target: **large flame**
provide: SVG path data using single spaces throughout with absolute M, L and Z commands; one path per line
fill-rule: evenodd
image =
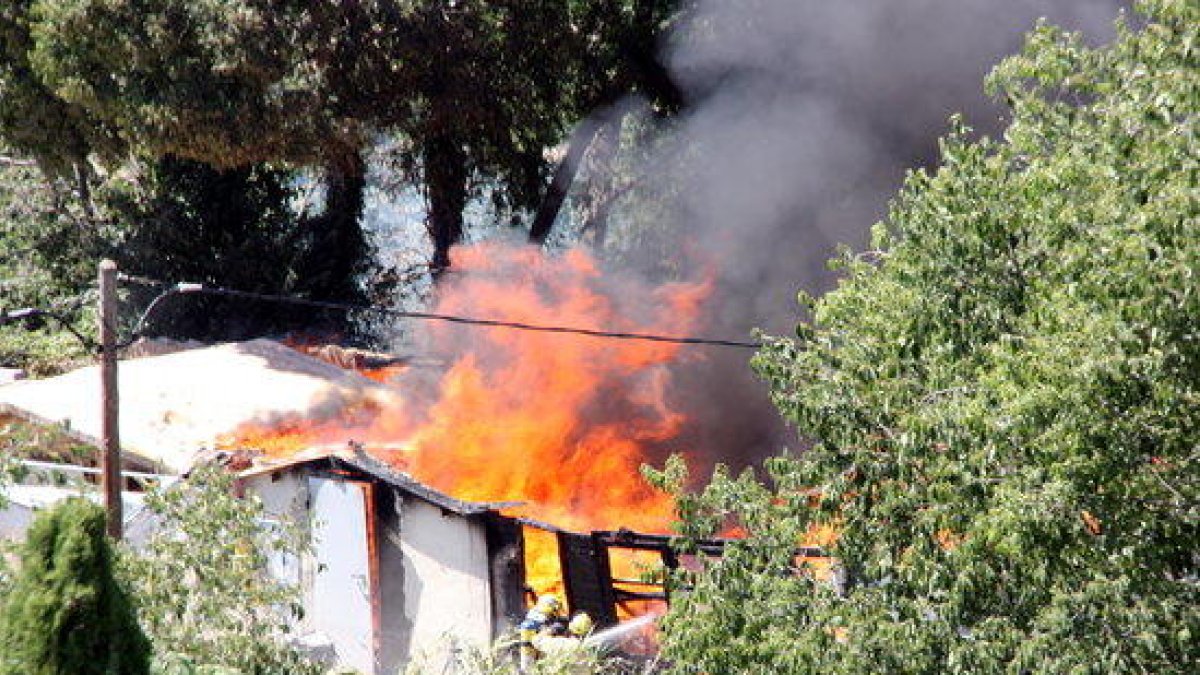
M 687 420 L 669 404 L 670 363 L 696 353 L 681 353 L 677 344 L 442 323 L 417 325 L 421 355 L 442 359 L 448 366 L 437 374 L 421 368 L 406 368 L 391 381 L 406 403 L 393 409 L 370 403 L 343 410 L 340 418 L 316 422 L 305 420 L 242 429 L 232 443 L 279 455 L 326 443 L 363 442 L 369 451 L 437 489 L 464 500 L 525 503 L 520 513 L 572 530 L 629 528 L 645 531 L 664 531 L 672 518 L 671 498 L 650 488 L 640 476 L 639 466 L 668 452 L 689 450 L 673 444 Z M 451 278 L 440 287 L 435 312 L 530 324 L 569 326 L 603 331 L 684 334 L 694 330 L 701 303 L 710 289 L 703 283 L 671 283 L 655 286 L 606 275 L 589 255 L 577 250 L 550 257 L 533 248 L 479 245 L 459 249 Z M 527 537 L 527 576 L 536 591 L 554 590 L 557 561 L 552 538 Z

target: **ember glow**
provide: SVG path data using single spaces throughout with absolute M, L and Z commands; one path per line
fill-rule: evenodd
M 259 449 L 279 457 L 313 446 L 359 441 L 372 453 L 425 483 L 459 499 L 484 502 L 524 502 L 517 512 L 574 531 L 627 528 L 663 532 L 673 517 L 670 498 L 649 488 L 640 475 L 640 465 L 689 449 L 673 443 L 688 420 L 670 406 L 670 364 L 680 358 L 700 358 L 703 354 L 668 343 L 613 339 L 431 322 L 418 326 L 421 355 L 446 362 L 445 370 L 401 369 L 391 381 L 404 404 L 365 403 L 342 410 L 336 419 L 287 422 L 243 429 L 227 444 Z M 550 257 L 533 248 L 479 245 L 458 250 L 453 273 L 441 288 L 434 312 L 531 324 L 569 326 L 596 330 L 681 335 L 695 331 L 700 308 L 710 289 L 706 283 L 672 283 L 656 286 L 607 275 L 587 253 L 576 250 Z M 527 559 L 529 581 L 536 591 L 556 590 L 557 556 L 553 546 L 530 540 Z

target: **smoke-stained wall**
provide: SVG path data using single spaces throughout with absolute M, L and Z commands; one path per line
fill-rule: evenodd
M 882 218 L 907 169 L 935 164 L 938 137 L 947 132 L 949 115 L 959 111 L 978 132 L 994 134 L 1002 129 L 1003 109 L 984 97 L 982 79 L 995 62 L 1019 49 L 1024 35 L 1041 16 L 1064 28 L 1083 31 L 1094 42 L 1110 40 L 1122 2 L 1107 0 L 703 0 L 665 46 L 670 67 L 689 95 L 688 111 L 665 146 L 670 153 L 687 146 L 687 167 L 664 173 L 681 183 L 674 215 L 683 246 L 701 251 L 700 262 L 716 271 L 717 291 L 711 333 L 741 337 L 757 326 L 777 334 L 790 334 L 800 314 L 795 291 L 824 292 L 836 282 L 826 263 L 839 243 L 862 250 L 871 225 Z M 697 413 L 693 438 L 736 464 L 793 441 L 777 420 L 762 388 L 746 368 L 747 354 L 713 351 L 701 369 L 679 372 L 680 392 Z M 656 172 L 670 164 L 655 157 Z

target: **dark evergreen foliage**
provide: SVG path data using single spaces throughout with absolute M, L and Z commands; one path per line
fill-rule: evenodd
M 203 163 L 169 157 L 159 161 L 142 181 L 149 191 L 149 198 L 124 200 L 114 205 L 129 224 L 110 253 L 126 272 L 162 280 L 195 282 L 247 291 L 349 303 L 364 302 L 359 279 L 368 247 L 356 222 L 361 208 L 361 185 L 347 189 L 330 185 L 326 208 L 311 217 L 295 214 L 294 173 L 259 166 L 220 170 Z M 148 335 L 215 341 L 244 339 L 301 330 L 346 337 L 348 315 L 343 312 L 315 312 L 309 308 L 223 297 L 191 295 L 175 297 L 158 306 L 145 327 Z M 162 287 L 136 287 L 128 314 L 135 315 Z M 360 199 L 357 205 L 334 203 L 347 196 Z M 361 176 L 345 179 L 361 182 Z
M 32 525 L 20 554 L 20 569 L 0 614 L 0 673 L 7 675 L 143 675 L 148 672 L 150 655 L 149 643 L 140 629 L 125 590 L 115 581 L 113 553 L 105 534 L 105 515 L 103 509 L 81 498 L 73 498 L 39 514 Z

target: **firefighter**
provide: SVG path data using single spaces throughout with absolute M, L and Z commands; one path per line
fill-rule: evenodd
M 571 619 L 569 623 L 560 622 L 549 625 L 532 637 L 531 642 L 536 658 L 540 658 L 548 655 L 561 655 L 579 651 L 583 649 L 585 640 L 591 633 L 595 624 L 586 612 L 578 612 Z
M 561 601 L 554 595 L 547 594 L 539 597 L 534 605 L 527 613 L 519 628 L 519 638 L 520 664 L 522 672 L 529 672 L 538 657 L 538 652 L 534 645 L 534 638 L 544 632 L 552 632 L 563 620 L 563 607 Z

